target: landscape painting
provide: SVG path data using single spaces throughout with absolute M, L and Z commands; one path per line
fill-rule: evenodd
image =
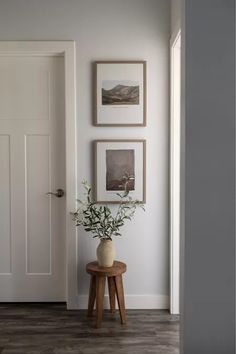
M 135 151 L 131 149 L 129 150 L 112 150 L 108 149 L 110 150 L 106 150 L 106 191 L 120 191 L 125 190 L 125 187 L 130 191 L 135 189 Z
M 102 105 L 139 105 L 140 99 L 139 94 L 140 96 L 139 82 L 135 81 L 127 80 L 120 81 L 116 80 L 105 80 L 107 81 L 102 81 Z
M 93 121 L 95 126 L 114 126 L 118 127 L 127 126 L 132 126 L 141 127 L 146 126 L 147 109 L 146 104 L 146 89 L 147 85 L 146 80 L 146 61 L 97 61 L 94 65 L 94 102 L 93 106 L 94 110 L 94 117 Z
M 146 141 L 141 139 L 103 139 L 103 140 L 94 140 L 94 183 L 95 192 L 94 197 L 96 202 L 101 204 L 112 203 L 121 203 L 120 195 L 125 190 L 129 191 L 128 199 L 123 202 L 128 201 L 129 196 L 145 204 L 146 198 Z

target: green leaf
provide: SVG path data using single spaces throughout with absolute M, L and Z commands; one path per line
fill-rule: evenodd
M 127 173 L 125 173 L 123 179 L 125 191 L 121 193 L 115 193 L 120 197 L 120 201 L 117 209 L 115 215 L 113 215 L 111 209 L 106 205 L 99 205 L 95 202 L 91 201 L 90 195 L 91 193 L 91 188 L 87 181 L 85 180 L 82 182 L 85 192 L 86 201 L 77 200 L 81 205 L 77 211 L 73 215 L 75 222 L 76 226 L 83 226 L 85 231 L 93 233 L 93 237 L 97 237 L 101 239 L 112 239 L 112 235 L 121 236 L 119 229 L 124 225 L 126 220 L 131 220 L 134 215 L 137 208 L 139 207 L 145 211 L 144 205 L 140 202 L 136 200 L 132 200 L 132 198 L 129 194 L 128 185 L 128 181 L 134 179 L 134 176 L 131 176 Z

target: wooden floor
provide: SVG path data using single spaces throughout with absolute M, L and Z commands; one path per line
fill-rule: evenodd
M 127 325 L 120 326 L 118 312 L 113 316 L 107 311 L 104 315 L 104 320 L 100 329 L 94 329 L 94 319 L 88 319 L 85 311 L 67 311 L 64 304 L 0 304 L 0 354 L 37 354 L 41 353 L 48 354 L 138 354 L 174 354 L 179 353 L 178 347 L 179 343 L 179 325 L 177 316 L 170 316 L 167 311 L 149 310 L 131 310 L 127 311 Z

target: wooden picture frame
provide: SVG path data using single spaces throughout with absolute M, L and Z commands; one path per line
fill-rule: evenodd
M 94 189 L 95 193 L 94 198 L 97 203 L 107 204 L 111 203 L 118 204 L 120 199 L 117 193 L 121 192 L 125 189 L 122 183 L 125 174 L 134 176 L 130 186 L 130 196 L 134 199 L 146 204 L 146 140 L 140 139 L 106 139 L 104 140 L 94 140 Z
M 147 104 L 146 93 L 147 89 L 146 76 L 147 66 L 146 61 L 140 61 L 96 61 L 94 64 L 94 126 L 101 126 L 126 127 L 130 126 L 143 127 L 147 124 Z

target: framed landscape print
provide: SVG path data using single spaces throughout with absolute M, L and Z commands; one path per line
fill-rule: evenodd
M 95 63 L 95 68 L 94 89 L 95 101 L 94 124 L 97 126 L 146 126 L 146 61 L 99 61 Z
M 95 201 L 101 203 L 118 203 L 120 199 L 117 193 L 124 191 L 126 182 L 128 177 L 130 178 L 127 185 L 131 197 L 141 202 L 145 203 L 146 199 L 146 140 L 94 140 L 95 164 Z

